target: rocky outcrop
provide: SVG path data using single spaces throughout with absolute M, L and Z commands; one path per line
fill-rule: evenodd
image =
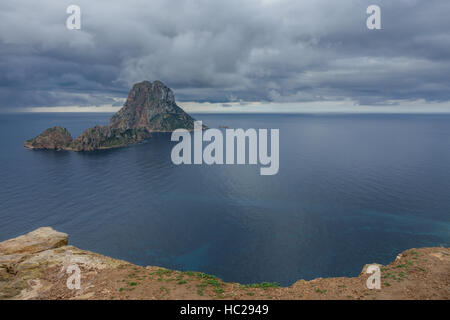
M 68 235 L 54 230 L 50 227 L 42 227 L 24 235 L 0 243 L 0 256 L 16 254 L 32 254 L 51 249 L 59 248 L 68 244 Z
M 110 119 L 110 127 L 124 130 L 129 129 L 144 128 L 153 132 L 171 132 L 179 128 L 193 130 L 194 126 L 194 119 L 180 108 L 175 102 L 175 98 L 171 89 L 158 80 L 152 83 L 148 81 L 144 81 L 134 85 L 129 94 L 128 98 L 123 107 Z
M 68 266 L 77 265 L 84 270 L 84 277 L 96 274 L 104 270 L 110 270 L 129 263 L 78 249 L 68 245 L 68 234 L 58 232 L 49 227 L 44 227 L 24 235 L 0 243 L 0 299 L 37 299 L 46 295 L 55 294 L 59 295 L 58 291 L 59 285 L 64 285 L 66 292 L 70 292 L 65 284 L 68 276 L 67 271 Z M 76 295 L 82 298 L 84 290 L 77 290 Z
M 25 147 L 32 149 L 62 150 L 68 148 L 72 142 L 72 137 L 70 133 L 65 128 L 58 126 L 54 127 L 46 130 L 38 136 L 25 142 Z
M 45 130 L 42 134 L 24 143 L 25 147 L 32 149 L 43 149 L 85 151 L 92 151 L 120 147 L 141 142 L 150 138 L 152 132 L 171 132 L 179 128 L 193 130 L 195 120 L 177 105 L 172 90 L 159 81 L 144 81 L 134 85 L 129 94 L 126 102 L 122 108 L 111 117 L 109 126 L 98 126 L 85 130 L 80 136 L 73 140 L 66 128 L 56 127 Z
M 274 283 L 249 284 L 227 283 L 211 275 L 196 272 L 171 270 L 152 266 L 142 267 L 120 260 L 114 259 L 68 245 L 68 236 L 48 227 L 38 229 L 25 235 L 0 243 L 0 299 L 175 299 L 179 300 L 206 299 L 255 299 L 259 300 L 272 299 L 294 300 L 315 299 L 365 299 L 370 300 L 381 299 L 385 300 L 400 299 L 450 299 L 448 288 L 450 287 L 450 249 L 441 247 L 413 249 L 404 251 L 391 263 L 385 266 L 379 265 L 381 272 L 381 290 L 369 290 L 366 285 L 369 275 L 365 272 L 367 265 L 358 277 L 320 278 L 309 281 L 301 280 L 288 287 L 281 287 Z M 74 275 L 73 267 L 80 269 L 80 288 L 69 287 L 70 277 Z
M 87 130 L 74 140 L 70 147 L 71 150 L 78 151 L 90 151 L 114 148 L 121 147 L 132 144 L 135 144 L 150 138 L 151 137 L 150 132 L 143 128 L 133 129 L 117 129 L 106 126 L 96 126 Z

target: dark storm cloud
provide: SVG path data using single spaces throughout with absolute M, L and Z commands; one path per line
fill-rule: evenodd
M 201 0 L 55 1 L 7 0 L 0 3 L 0 107 L 13 107 L 118 104 L 114 97 L 125 97 L 131 85 L 139 81 L 160 79 L 174 89 L 179 100 L 223 102 L 236 101 L 270 101 L 283 102 L 340 100 L 349 98 L 361 104 L 382 104 L 401 99 L 409 100 L 450 101 L 450 18 L 450 0 L 396 0 L 350 0 L 346 1 L 324 0 L 271 0 L 223 1 Z M 382 30 L 371 31 L 366 28 L 366 7 L 376 3 L 382 7 Z M 71 4 L 80 5 L 82 13 L 82 30 L 66 30 L 66 7 Z

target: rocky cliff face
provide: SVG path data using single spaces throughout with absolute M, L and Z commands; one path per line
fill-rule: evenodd
M 116 129 L 109 126 L 95 126 L 94 128 L 90 128 L 86 130 L 78 137 L 74 140 L 70 146 L 70 149 L 74 151 L 90 151 L 120 147 L 132 144 L 138 143 L 151 137 L 149 131 L 143 128 L 133 129 Z
M 24 143 L 25 147 L 32 149 L 50 149 L 57 150 L 90 151 L 120 147 L 141 142 L 151 137 L 151 132 L 171 132 L 179 128 L 193 130 L 195 120 L 189 115 L 176 105 L 174 95 L 170 88 L 159 81 L 144 81 L 134 85 L 129 94 L 125 104 L 110 120 L 110 126 L 98 126 L 85 130 L 80 136 L 73 140 L 66 128 L 56 127 L 45 130 L 42 134 Z
M 171 132 L 179 128 L 184 128 L 192 131 L 194 127 L 194 119 L 180 108 L 175 102 L 174 94 L 171 89 L 158 80 L 152 83 L 148 81 L 144 81 L 134 85 L 129 94 L 127 100 L 122 109 L 111 118 L 110 127 L 124 130 L 129 129 L 144 128 L 150 131 L 167 132 Z
M 247 285 L 224 282 L 212 275 L 187 271 L 177 271 L 151 266 L 143 267 L 84 250 L 68 245 L 68 235 L 46 227 L 0 243 L 0 299 L 165 299 L 187 300 L 200 299 L 283 299 L 287 300 L 308 299 L 365 299 L 369 300 L 382 299 L 449 299 L 450 273 L 450 249 L 441 247 L 414 249 L 408 250 L 398 255 L 395 261 L 385 266 L 380 265 L 382 286 L 380 290 L 369 290 L 365 284 L 369 276 L 364 270 L 358 277 L 322 278 L 309 281 L 301 280 L 288 287 L 280 287 L 274 283 L 251 284 Z M 70 289 L 67 284 L 74 272 L 68 272 L 68 266 L 77 266 L 80 270 L 80 289 Z
M 57 126 L 57 127 L 50 128 L 46 130 L 40 135 L 32 139 L 26 141 L 25 144 L 26 147 L 32 149 L 41 149 L 58 150 L 62 150 L 68 148 L 72 142 L 72 137 L 69 132 L 65 128 Z

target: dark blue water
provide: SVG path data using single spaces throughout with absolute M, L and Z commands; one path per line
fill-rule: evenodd
M 389 263 L 402 249 L 450 244 L 450 115 L 195 115 L 211 127 L 225 125 L 231 128 L 280 128 L 280 170 L 277 176 L 259 176 L 259 166 L 176 166 L 171 163 L 170 152 L 173 145 L 167 135 L 156 137 L 146 144 L 113 150 L 91 153 L 32 151 L 23 148 L 23 141 L 54 125 L 66 126 L 74 136 L 95 124 L 106 124 L 110 114 L 18 114 L 0 116 L 0 241 L 22 234 L 42 226 L 51 226 L 70 235 L 70 243 L 76 246 L 143 265 L 155 265 L 183 270 L 193 270 L 214 274 L 225 280 L 246 283 L 273 281 L 288 285 L 302 278 L 357 275 L 364 264 L 372 262 Z

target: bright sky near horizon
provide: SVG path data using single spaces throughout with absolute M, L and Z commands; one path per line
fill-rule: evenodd
M 202 103 L 194 102 L 180 102 L 177 104 L 187 112 L 192 113 L 450 113 L 450 102 L 444 103 L 428 103 L 424 101 L 419 101 L 380 106 L 363 106 L 359 105 L 355 107 L 354 103 L 350 101 L 332 101 L 328 102 L 286 103 L 255 102 L 241 103 L 226 103 L 225 108 L 223 103 L 210 103 L 206 102 Z M 121 106 L 103 105 L 101 106 L 73 106 L 51 107 L 41 107 L 17 109 L 16 112 L 117 112 Z

